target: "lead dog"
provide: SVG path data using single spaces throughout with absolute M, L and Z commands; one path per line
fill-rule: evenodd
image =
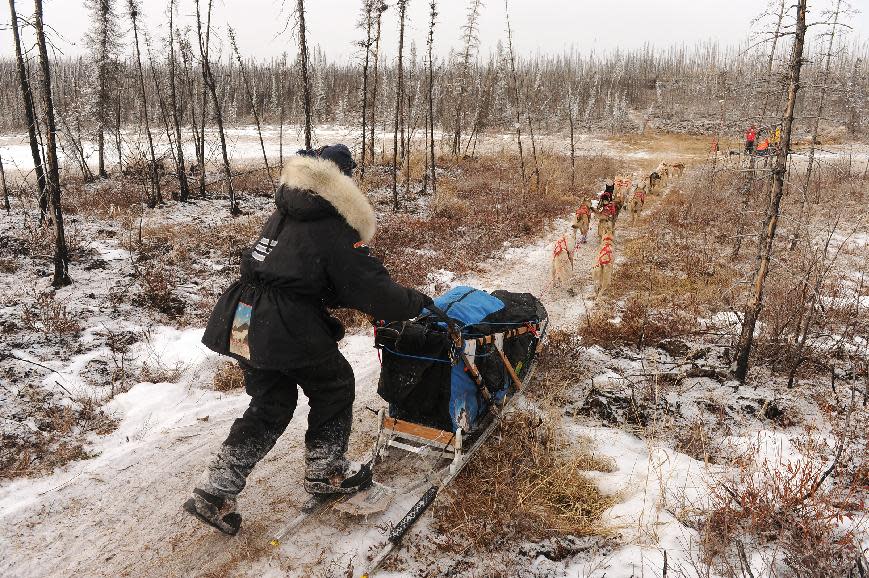
M 675 177 L 681 177 L 684 171 L 685 167 L 684 163 L 674 163 L 669 166 L 673 173 Z
M 565 235 L 557 240 L 552 253 L 551 287 L 566 287 L 572 291 L 571 279 L 573 268 L 573 252 Z

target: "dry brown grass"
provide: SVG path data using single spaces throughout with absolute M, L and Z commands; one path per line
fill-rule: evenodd
M 432 201 L 430 214 L 388 213 L 381 218 L 378 235 L 372 243 L 373 250 L 399 282 L 411 285 L 423 285 L 429 271 L 444 269 L 459 275 L 472 271 L 483 261 L 496 255 L 506 242 L 526 241 L 537 235 L 554 217 L 566 215 L 573 210 L 578 198 L 569 191 L 570 173 L 570 160 L 556 155 L 541 155 L 541 190 L 537 192 L 535 179 L 531 178 L 527 189 L 523 188 L 517 169 L 518 161 L 510 156 L 485 156 L 472 159 L 443 160 L 444 176 L 439 177 L 437 198 Z M 577 158 L 577 172 L 581 186 L 593 187 L 598 180 L 616 173 L 621 166 L 609 157 Z M 384 176 L 374 172 L 369 185 L 373 187 Z
M 435 509 L 435 526 L 446 535 L 454 549 L 465 548 L 470 544 L 474 550 L 480 552 L 526 541 L 536 541 L 555 536 L 606 535 L 609 531 L 601 522 L 602 513 L 615 503 L 615 498 L 600 493 L 596 486 L 583 475 L 583 471 L 613 471 L 614 465 L 610 459 L 594 453 L 589 440 L 568 445 L 555 422 L 533 413 L 516 411 L 505 416 L 494 434 L 448 490 L 445 504 Z
M 222 362 L 213 378 L 212 387 L 214 390 L 223 392 L 235 390 L 245 387 L 244 374 L 243 370 L 237 362 L 233 361 Z
M 47 292 L 39 295 L 35 301 L 25 307 L 22 316 L 22 321 L 26 327 L 32 330 L 61 336 L 77 334 L 81 329 L 80 323 L 70 313 L 65 303 L 56 300 L 53 292 Z
M 73 405 L 61 405 L 51 402 L 44 391 L 26 387 L 19 392 L 29 399 L 28 415 L 38 429 L 29 436 L 0 435 L 0 480 L 23 476 L 34 476 L 46 474 L 71 461 L 94 457 L 86 449 L 86 437 L 91 432 L 101 435 L 107 435 L 116 429 L 118 422 L 99 409 L 95 401 L 89 398 L 81 398 Z

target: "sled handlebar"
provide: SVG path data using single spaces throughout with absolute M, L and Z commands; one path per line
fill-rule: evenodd
M 425 307 L 442 321 L 447 324 L 447 332 L 452 340 L 458 345 L 462 342 L 462 332 L 456 324 L 456 320 L 451 318 L 445 311 L 433 303 Z

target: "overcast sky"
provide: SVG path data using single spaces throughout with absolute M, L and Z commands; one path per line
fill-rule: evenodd
M 683 43 L 690 45 L 708 40 L 735 47 L 749 39 L 751 21 L 767 6 L 764 0 L 510 0 L 510 15 L 517 54 L 560 53 L 572 49 L 583 52 L 639 48 L 647 44 L 660 48 Z M 288 14 L 282 7 L 284 1 L 294 5 L 296 0 L 214 0 L 213 24 L 218 37 L 224 39 L 227 22 L 235 28 L 240 48 L 244 54 L 262 58 L 275 57 L 286 51 L 291 58 L 296 54 L 290 30 L 285 30 Z M 361 0 L 307 0 L 309 43 L 319 45 L 330 58 L 342 60 L 357 54 L 353 45 L 362 35 L 356 27 Z M 83 7 L 84 0 L 44 0 L 45 21 L 55 29 L 54 45 L 65 54 L 76 57 L 84 52 L 82 37 L 88 26 L 88 16 Z M 443 56 L 461 45 L 461 27 L 465 20 L 466 0 L 438 0 L 439 13 L 435 44 L 437 53 Z M 493 51 L 498 41 L 506 38 L 504 0 L 484 1 L 480 19 L 481 52 Z M 407 34 L 421 52 L 424 48 L 428 19 L 428 0 L 409 0 Z M 141 0 L 150 34 L 156 37 L 164 36 L 167 0 Z M 850 37 L 869 38 L 869 0 L 850 0 L 857 8 L 865 4 L 863 12 L 847 19 L 854 29 Z M 392 6 L 384 15 L 384 47 L 387 53 L 397 51 L 397 12 Z M 0 32 L 0 55 L 13 55 L 8 12 L 3 9 L 0 21 L 5 25 Z M 193 24 L 193 0 L 176 0 L 181 24 Z M 19 16 L 30 18 L 33 4 L 28 0 L 18 0 Z M 125 0 L 114 0 L 121 8 L 124 30 L 129 27 Z M 833 0 L 811 0 L 809 6 L 816 5 L 814 17 Z M 755 37 L 763 26 L 754 26 Z

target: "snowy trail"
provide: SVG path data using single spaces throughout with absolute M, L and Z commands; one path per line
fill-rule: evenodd
M 336 574 L 353 561 L 361 562 L 371 546 L 382 542 L 384 517 L 363 521 L 342 519 L 332 514 L 310 524 L 295 541 L 271 550 L 267 537 L 306 499 L 300 484 L 303 473 L 303 440 L 307 410 L 304 395 L 287 430 L 274 449 L 254 471 L 239 501 L 244 518 L 242 533 L 231 539 L 199 524 L 180 509 L 208 459 L 247 404 L 248 396 L 237 392 L 224 394 L 206 389 L 220 359 L 199 344 L 202 329 L 177 330 L 163 327 L 153 341 L 161 350 L 149 352 L 170 363 L 182 359 L 188 365 L 179 383 L 141 383 L 115 398 L 107 407 L 123 417 L 118 431 L 95 441 L 96 458 L 71 464 L 42 479 L 20 479 L 0 487 L 0 575 L 11 577 L 59 575 L 113 576 L 183 576 L 200 575 L 303 576 Z M 589 242 L 576 250 L 575 297 L 560 289 L 548 290 L 551 251 L 556 239 L 570 230 L 567 220 L 557 220 L 533 245 L 507 249 L 502 257 L 485 264 L 482 273 L 455 281 L 483 288 L 525 291 L 541 295 L 550 316 L 551 327 L 570 327 L 580 320 L 593 300 L 589 269 L 597 252 L 596 226 L 589 232 Z M 375 433 L 376 420 L 367 409 L 384 405 L 375 392 L 379 368 L 370 331 L 345 338 L 340 347 L 353 366 L 358 384 L 351 452 L 362 455 Z M 399 512 L 416 498 L 404 495 L 390 512 Z M 627 218 L 621 218 L 616 236 L 631 234 Z

